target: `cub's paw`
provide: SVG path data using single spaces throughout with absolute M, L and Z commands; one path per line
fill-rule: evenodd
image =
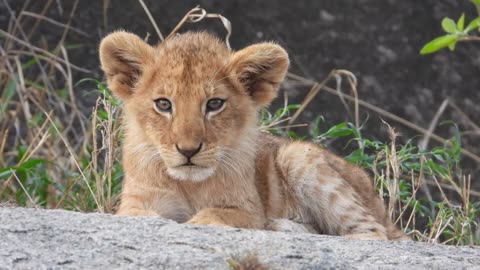
M 266 227 L 267 230 L 286 232 L 305 233 L 317 233 L 317 232 L 311 224 L 300 223 L 287 219 L 270 219 L 267 224 Z
M 371 233 L 358 233 L 356 234 L 349 234 L 345 235 L 346 238 L 354 240 L 388 240 L 387 236 L 383 234 Z
M 187 222 L 188 224 L 201 225 L 222 226 L 220 227 L 231 227 L 222 222 L 222 221 L 215 218 L 208 217 L 202 216 L 195 216 L 188 221 Z
M 121 216 L 159 216 L 158 213 L 152 210 L 142 209 L 129 209 L 123 210 L 121 209 L 117 211 L 118 212 L 114 215 Z

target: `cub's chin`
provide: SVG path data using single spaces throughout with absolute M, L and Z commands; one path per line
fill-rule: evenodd
M 177 167 L 171 167 L 167 168 L 167 174 L 171 177 L 177 180 L 184 181 L 188 181 L 199 182 L 203 181 L 207 179 L 213 175 L 216 169 L 210 167 L 194 166 L 179 166 Z

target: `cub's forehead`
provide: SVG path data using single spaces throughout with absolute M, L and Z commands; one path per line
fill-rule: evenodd
M 150 75 L 152 76 L 150 82 L 158 88 L 164 87 L 173 90 L 177 87 L 188 88 L 193 90 L 193 88 L 200 88 L 204 89 L 214 85 L 207 85 L 213 83 L 220 78 L 226 76 L 222 73 L 222 69 L 227 63 L 231 53 L 224 43 L 216 38 L 206 33 L 187 33 L 170 39 L 161 44 L 156 47 L 156 51 L 154 65 Z
M 181 70 L 185 75 L 191 72 L 200 75 L 207 74 L 212 69 L 217 69 L 226 64 L 230 55 L 230 52 L 222 41 L 215 37 L 205 32 L 201 32 L 199 33 L 188 33 L 177 36 L 167 40 L 156 47 L 156 62 L 159 68 L 171 68 L 172 71 L 177 72 Z

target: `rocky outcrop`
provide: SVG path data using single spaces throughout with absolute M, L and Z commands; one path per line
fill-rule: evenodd
M 61 210 L 48 210 L 17 208 L 0 208 L 0 269 L 110 269 L 114 268 L 145 269 L 234 269 L 250 254 L 255 254 L 259 263 L 268 269 L 457 269 L 480 268 L 480 248 L 456 247 L 408 242 L 362 241 L 354 241 L 339 237 L 224 228 L 178 224 L 172 221 L 149 217 L 121 217 L 96 213 L 86 214 Z

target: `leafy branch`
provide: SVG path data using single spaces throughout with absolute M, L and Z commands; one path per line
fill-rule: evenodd
M 475 5 L 479 15 L 478 17 L 469 22 L 465 28 L 465 16 L 463 13 L 461 16 L 456 22 L 452 19 L 447 17 L 442 20 L 441 25 L 446 34 L 442 36 L 436 38 L 424 45 L 420 52 L 422 54 L 429 54 L 448 47 L 452 52 L 455 48 L 457 42 L 464 41 L 480 41 L 480 36 L 471 34 L 476 30 L 480 31 L 480 5 L 480 0 L 470 0 Z

